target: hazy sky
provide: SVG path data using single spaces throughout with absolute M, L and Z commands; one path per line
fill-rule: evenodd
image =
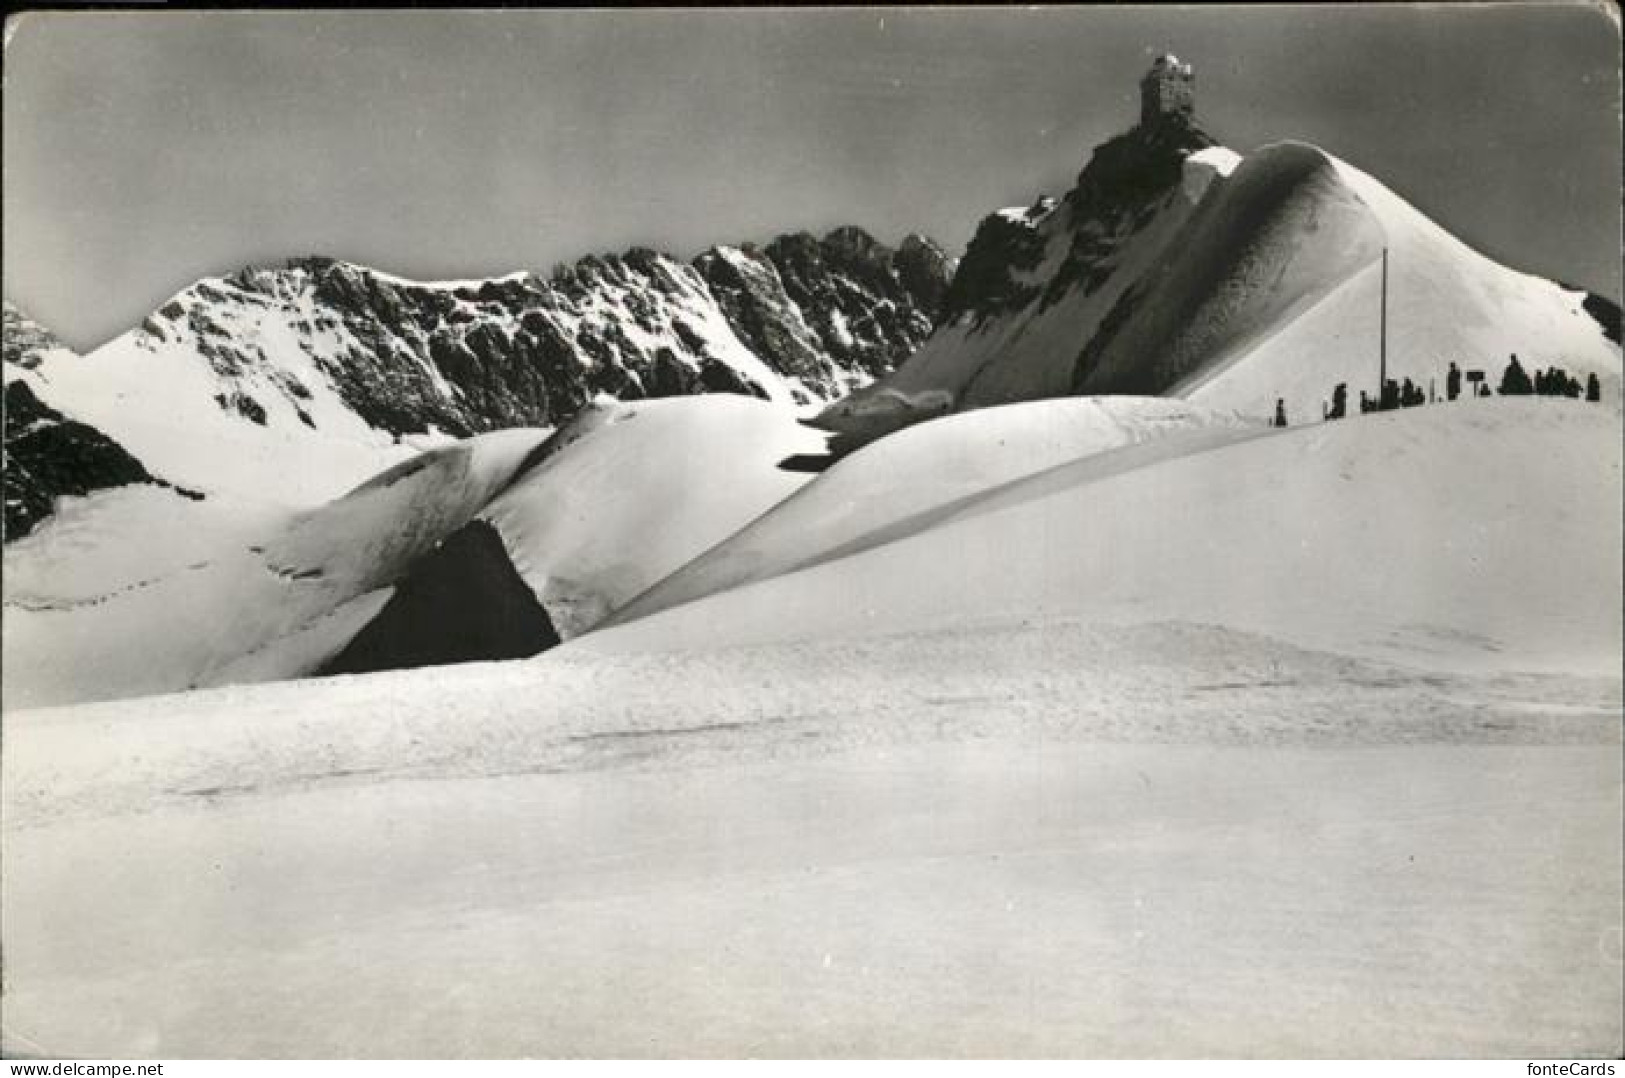
M 8 23 L 4 79 L 4 293 L 80 349 L 123 331 L 196 277 L 306 253 L 327 253 L 422 279 L 493 275 L 643 244 L 688 257 L 706 246 L 855 222 L 889 242 L 922 230 L 958 251 L 987 211 L 1069 189 L 1090 148 L 1136 121 L 1138 78 L 1155 52 L 1170 50 L 1196 66 L 1199 121 L 1240 152 L 1282 138 L 1309 139 L 1374 174 L 1473 245 L 1510 264 L 1620 297 L 1620 37 L 1601 6 L 1389 6 L 761 11 L 757 10 L 266 13 L 160 12 L 43 14 Z

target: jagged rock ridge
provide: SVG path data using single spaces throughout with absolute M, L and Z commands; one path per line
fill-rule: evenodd
M 857 228 L 843 228 L 820 240 L 804 233 L 783 237 L 762 248 L 712 248 L 689 265 L 647 249 L 584 258 L 544 278 L 526 272 L 484 281 L 418 283 L 331 258 L 301 258 L 279 267 L 251 267 L 221 280 L 203 281 L 184 292 L 143 323 L 136 344 L 149 349 L 187 345 L 226 379 L 278 359 L 261 343 L 270 334 L 242 332 L 245 318 L 278 320 L 333 382 L 347 406 L 375 428 L 397 435 L 437 430 L 460 436 L 509 425 L 551 425 L 567 420 L 597 393 L 633 400 L 714 391 L 807 401 L 831 398 L 890 370 L 928 335 L 952 266 L 930 242 L 911 235 L 896 253 Z M 265 402 L 228 395 L 222 404 L 259 423 Z M 305 423 L 304 386 L 290 374 L 279 385 Z
M 182 291 L 130 332 L 85 356 L 74 355 L 8 307 L 6 382 L 23 379 L 41 403 L 102 433 L 164 478 L 204 491 L 226 490 L 293 503 L 330 498 L 422 444 L 513 426 L 561 426 L 598 395 L 630 400 L 722 392 L 803 404 L 833 399 L 886 373 L 925 339 L 939 309 L 954 265 L 934 243 L 911 235 L 894 251 L 858 228 L 839 228 L 820 239 L 805 233 L 784 236 L 763 247 L 713 247 L 689 264 L 648 249 L 583 258 L 544 277 L 527 272 L 479 281 L 415 282 L 340 260 L 312 256 L 202 280 Z

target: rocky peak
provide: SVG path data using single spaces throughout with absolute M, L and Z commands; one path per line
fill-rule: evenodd
M 999 211 L 982 220 L 947 291 L 938 323 L 944 324 L 968 317 L 974 326 L 1022 308 L 1040 298 L 1048 306 L 1081 282 L 1086 288 L 1095 286 L 1122 240 L 1146 222 L 1162 200 L 1181 183 L 1185 162 L 1189 154 L 1218 144 L 1183 112 L 1172 112 L 1118 135 L 1095 149 L 1072 190 L 1060 202 L 1043 196 L 1029 208 Z M 1033 278 L 1054 243 L 1067 244 L 1049 281 L 1039 282 Z
M 1180 181 L 1184 160 L 1193 152 L 1218 145 L 1217 141 L 1183 114 L 1170 114 L 1154 124 L 1138 126 L 1111 139 L 1095 149 L 1068 198 L 1084 215 L 1107 213 L 1137 207 L 1162 194 Z
M 855 370 L 863 382 L 886 373 L 921 344 L 935 323 L 938 307 L 931 299 L 947 286 L 944 269 L 914 251 L 906 259 L 859 227 L 848 226 L 832 230 L 820 240 L 805 231 L 777 237 L 762 252 L 777 270 L 788 298 L 799 308 L 822 347 L 841 365 Z
M 893 264 L 904 287 L 934 320 L 940 314 L 945 296 L 957 266 L 956 260 L 950 258 L 942 248 L 929 238 L 915 232 L 904 237 L 893 258 Z

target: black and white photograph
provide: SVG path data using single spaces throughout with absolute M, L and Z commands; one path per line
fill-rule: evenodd
M 7 1060 L 714 1059 L 1618 1060 L 1625 1051 L 1625 688 L 1625 397 L 1621 353 L 1621 29 L 1614 5 L 1563 3 L 961 7 L 24 11 L 4 23 L 4 524 L 0 699 L 0 1052 Z

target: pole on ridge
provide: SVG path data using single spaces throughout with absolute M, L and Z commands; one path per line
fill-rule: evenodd
M 1381 298 L 1380 317 L 1379 357 L 1379 375 L 1378 396 L 1380 400 L 1387 384 L 1386 371 L 1386 302 L 1388 283 L 1388 249 L 1385 245 L 1382 252 Z

